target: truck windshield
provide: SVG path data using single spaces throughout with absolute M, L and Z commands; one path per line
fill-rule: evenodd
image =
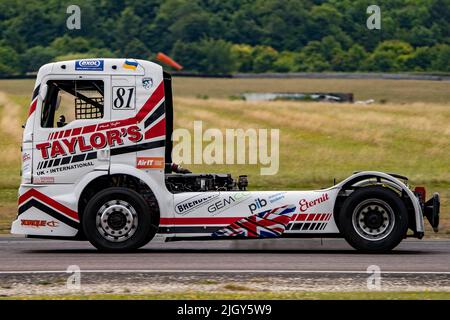
M 44 102 L 41 115 L 41 127 L 46 128 L 62 127 L 74 120 L 85 119 L 98 119 L 103 118 L 104 112 L 104 83 L 100 80 L 51 80 L 47 82 L 48 89 L 47 94 Z

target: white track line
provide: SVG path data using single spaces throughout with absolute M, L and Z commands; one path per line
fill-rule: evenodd
M 279 274 L 287 274 L 291 273 L 298 274 L 365 274 L 369 273 L 365 271 L 337 270 L 156 270 L 158 269 L 152 270 L 144 269 L 146 270 L 81 270 L 81 273 L 166 273 L 164 274 L 173 273 L 182 273 L 186 274 L 193 273 L 201 274 L 199 273 L 221 274 L 226 273 L 230 274 L 237 273 L 245 273 L 266 274 L 270 273 Z M 450 271 L 382 271 L 381 274 L 421 274 L 450 275 Z M 42 270 L 40 271 L 0 271 L 0 275 L 3 274 L 44 274 L 69 273 L 65 270 L 56 270 L 52 271 Z

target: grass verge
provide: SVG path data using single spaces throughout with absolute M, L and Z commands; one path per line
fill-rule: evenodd
M 22 296 L 0 297 L 3 300 L 14 300 L 18 299 L 23 300 L 450 300 L 450 292 L 426 291 L 428 292 L 269 292 L 239 293 L 195 292 L 171 293 L 159 293 L 142 295 L 124 294 L 105 294 L 83 295 L 66 295 L 54 296 L 50 295 Z

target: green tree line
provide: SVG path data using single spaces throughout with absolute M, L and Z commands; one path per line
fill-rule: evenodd
M 365 11 L 372 1 L 360 0 L 147 0 L 132 1 L 78 0 L 76 4 L 81 8 L 81 29 L 69 30 L 66 26 L 67 15 L 66 10 L 74 1 L 58 0 L 0 0 L 0 74 L 11 75 L 37 71 L 41 65 L 53 61 L 94 57 L 123 57 L 151 59 L 160 51 L 170 55 L 188 71 L 212 73 L 251 72 L 375 71 L 380 72 L 425 71 L 450 72 L 450 0 L 376 0 L 381 9 L 381 30 L 369 30 L 365 24 L 369 15 Z

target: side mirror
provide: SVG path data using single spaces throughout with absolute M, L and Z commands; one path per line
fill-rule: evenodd
M 48 85 L 45 84 L 41 86 L 39 93 L 39 99 L 42 101 L 44 101 L 46 97 L 48 88 Z

